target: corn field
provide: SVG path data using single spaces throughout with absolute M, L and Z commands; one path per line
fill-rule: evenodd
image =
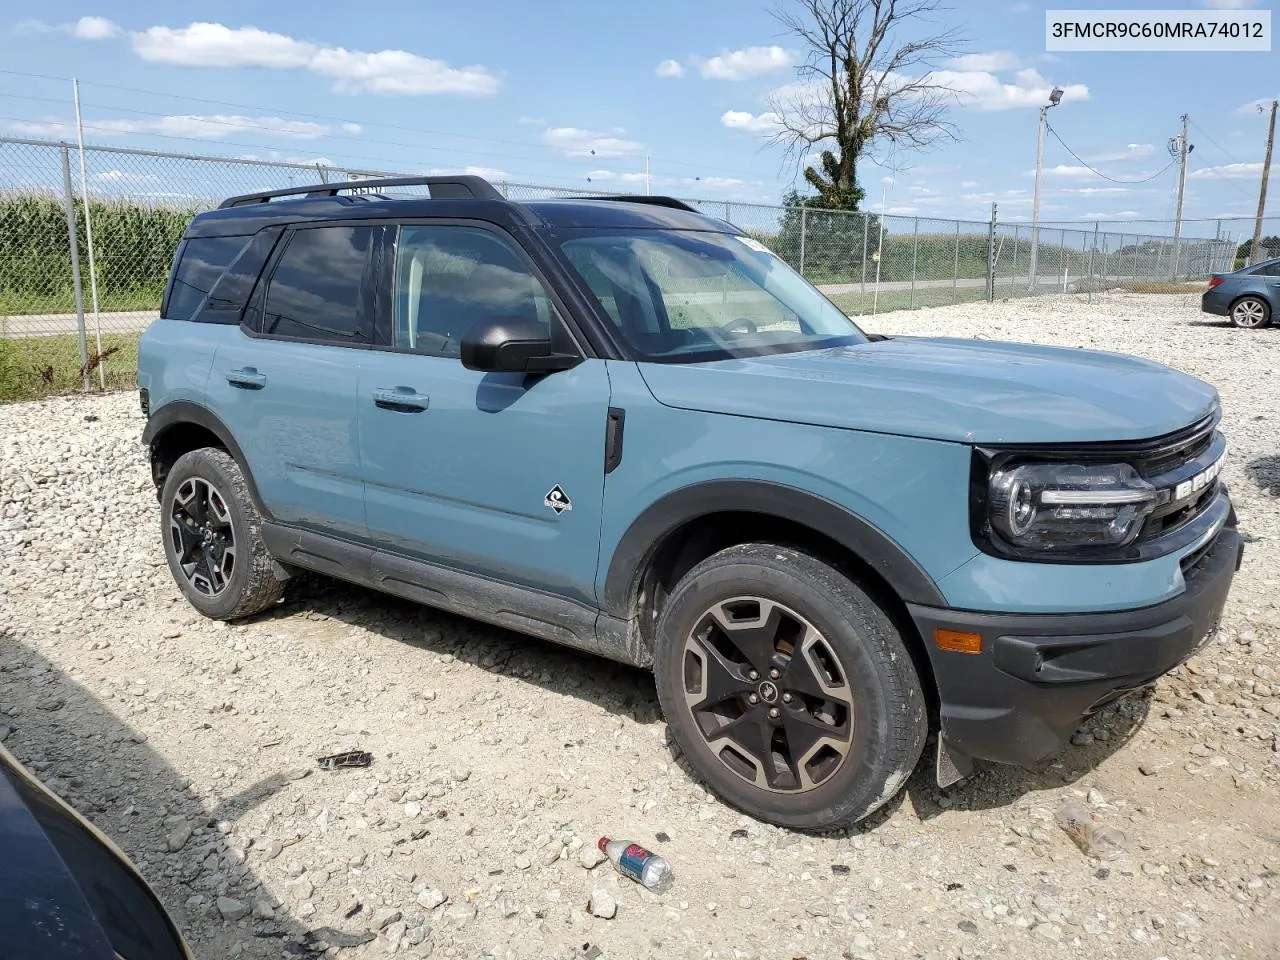
M 90 210 L 96 250 L 95 263 L 101 310 L 158 310 L 172 255 L 185 227 L 195 210 L 144 204 L 124 199 L 91 200 Z M 49 192 L 0 195 L 0 314 L 62 313 L 75 310 L 66 216 L 62 197 Z M 75 201 L 79 250 L 88 250 L 83 203 Z

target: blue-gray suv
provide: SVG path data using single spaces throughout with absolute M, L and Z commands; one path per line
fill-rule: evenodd
M 294 571 L 315 571 L 652 670 L 669 728 L 693 767 L 723 799 L 760 819 L 800 829 L 825 829 L 863 819 L 899 792 L 935 729 L 937 778 L 944 786 L 968 774 L 974 758 L 1031 766 L 1055 752 L 1089 713 L 1145 686 L 1192 655 L 1214 632 L 1243 551 L 1221 473 L 1225 449 L 1215 388 L 1152 362 L 1115 354 L 985 341 L 867 334 L 757 240 L 678 201 L 652 196 L 510 202 L 481 178 L 457 176 L 321 185 L 235 197 L 192 220 L 177 251 L 160 318 L 141 338 L 138 378 L 165 550 L 175 581 L 198 611 L 219 620 L 250 616 L 276 602 Z

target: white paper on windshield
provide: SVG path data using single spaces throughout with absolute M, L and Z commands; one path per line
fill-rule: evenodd
M 752 238 L 744 236 L 739 236 L 736 239 L 754 251 L 759 253 L 763 253 L 772 255 L 772 251 L 767 247 L 758 241 Z

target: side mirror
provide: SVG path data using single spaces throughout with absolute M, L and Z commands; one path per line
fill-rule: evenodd
M 549 372 L 567 369 L 577 364 L 581 358 L 575 355 L 555 353 L 548 328 L 540 323 L 517 318 L 497 317 L 477 322 L 462 338 L 460 348 L 462 364 L 468 369 L 486 372 Z

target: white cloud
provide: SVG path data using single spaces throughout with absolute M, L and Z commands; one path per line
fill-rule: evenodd
M 620 128 L 604 133 L 570 127 L 548 128 L 542 135 L 542 139 L 545 144 L 569 156 L 582 156 L 613 157 L 636 154 L 644 148 L 640 143 L 623 138 L 624 130 Z
M 789 68 L 794 62 L 794 54 L 779 46 L 755 46 L 733 51 L 727 51 L 708 59 L 700 59 L 696 61 L 700 73 L 704 78 L 737 81 L 778 72 Z
M 1082 196 L 1117 196 L 1126 195 L 1131 192 L 1127 187 L 1099 187 L 1067 188 L 1059 190 L 1058 193 L 1067 194 L 1072 194 Z
M 680 78 L 684 76 L 685 72 L 685 68 L 677 61 L 673 59 L 667 59 L 660 62 L 655 69 L 655 73 L 658 77 L 667 78 Z
M 1257 6 L 1258 0 L 1202 0 L 1202 5 L 1211 9 L 1245 9 Z
M 1043 168 L 1043 175 L 1049 177 L 1075 178 L 1096 176 L 1088 167 L 1081 165 L 1058 164 L 1054 166 Z M 1028 171 L 1028 175 L 1034 175 L 1034 171 Z
M 904 205 L 902 206 L 891 206 L 887 208 L 885 212 L 889 215 L 909 216 L 920 213 L 921 208 L 913 205 Z
M 159 177 L 152 174 L 133 173 L 117 169 L 113 169 L 94 174 L 91 178 L 108 183 L 147 183 L 159 181 Z
M 1218 166 L 1200 168 L 1191 170 L 1187 175 L 1189 179 L 1259 180 L 1263 169 L 1263 163 L 1259 161 L 1250 163 L 1234 163 Z M 1270 176 L 1275 177 L 1280 171 L 1280 164 L 1273 163 Z
M 227 67 L 255 67 L 271 69 L 305 69 L 334 79 L 336 92 L 414 95 L 445 94 L 484 96 L 496 94 L 501 82 L 483 66 L 452 67 L 448 63 L 393 49 L 370 52 L 320 45 L 252 27 L 232 28 L 219 23 L 195 22 L 180 28 L 154 26 L 130 36 L 135 54 L 147 61 L 182 66 Z
M 1091 155 L 1088 159 L 1093 162 L 1101 162 L 1124 161 L 1143 159 L 1151 156 L 1154 151 L 1154 146 L 1150 144 L 1140 144 L 1130 143 L 1123 149 Z
M 977 186 L 977 181 L 969 180 L 960 182 L 960 187 L 963 189 L 970 189 Z
M 1012 83 L 1003 82 L 992 73 L 984 71 L 935 71 L 931 76 L 933 82 L 949 87 L 956 91 L 958 104 L 963 107 L 984 111 L 990 111 L 1041 106 L 1047 103 L 1054 85 L 1033 68 L 1018 70 Z M 1063 102 L 1089 100 L 1091 95 L 1085 84 L 1068 84 L 1063 87 Z
M 525 125 L 544 126 L 548 121 L 543 117 L 521 116 L 518 121 L 519 124 Z
M 179 115 L 133 119 L 91 119 L 85 126 L 86 130 L 99 135 L 152 134 L 194 139 L 215 140 L 235 134 L 249 132 L 303 140 L 316 139 L 331 133 L 331 128 L 324 124 L 266 116 L 217 115 Z M 35 135 L 64 135 L 74 131 L 74 126 L 69 120 L 45 119 L 34 121 L 22 121 L 11 124 L 14 131 Z
M 966 54 L 946 61 L 945 66 L 951 69 L 961 71 L 972 71 L 995 72 L 1020 69 L 1021 63 L 1018 57 L 1009 51 L 992 51 L 994 52 Z
M 318 166 L 341 169 L 341 166 L 329 158 L 324 156 L 290 154 L 275 150 L 269 150 L 262 153 L 251 153 L 238 155 L 237 159 L 295 164 L 311 166 Z M 264 186 L 259 189 L 274 189 L 269 186 Z
M 1139 212 L 1134 210 L 1125 210 L 1117 212 L 1088 212 L 1083 215 L 1083 219 L 1090 220 L 1117 220 L 1122 219 L 1127 220 L 1140 219 L 1143 215 Z
M 728 128 L 755 134 L 771 134 L 777 131 L 780 125 L 780 118 L 775 112 L 764 112 L 756 115 L 745 111 L 735 111 L 731 110 L 724 113 L 721 118 L 721 124 Z
M 96 16 L 84 16 L 69 26 L 69 31 L 75 38 L 88 40 L 107 39 L 117 36 L 121 32 L 121 28 L 113 22 L 105 18 Z
M 341 130 L 345 133 L 355 135 L 361 134 L 363 129 L 360 124 L 352 122 L 343 122 L 341 125 Z

